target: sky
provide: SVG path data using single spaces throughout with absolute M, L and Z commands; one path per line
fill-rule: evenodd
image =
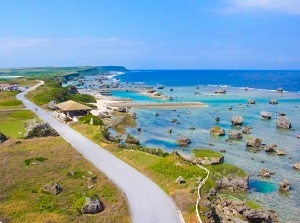
M 129 69 L 269 69 L 300 70 L 300 0 L 151 0 L 36 0 L 0 0 L 0 67 L 72 66 L 93 65 L 122 65 Z

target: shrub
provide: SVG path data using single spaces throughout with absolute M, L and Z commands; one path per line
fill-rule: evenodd
M 93 119 L 93 125 L 102 125 L 100 126 L 104 125 L 102 120 L 96 116 L 92 115 L 93 114 L 89 114 L 87 115 L 80 118 L 79 117 L 79 121 L 84 122 L 82 123 L 89 124 L 91 119 L 92 117 Z

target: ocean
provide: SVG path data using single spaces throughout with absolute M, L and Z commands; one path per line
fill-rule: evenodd
M 143 132 L 139 132 L 134 128 L 128 128 L 127 132 L 138 138 L 143 146 L 158 147 L 168 152 L 176 150 L 185 155 L 190 155 L 193 148 L 208 148 L 215 151 L 226 150 L 225 161 L 243 168 L 250 176 L 250 183 L 249 198 L 258 201 L 264 208 L 275 210 L 278 214 L 282 222 L 300 222 L 300 171 L 293 170 L 292 166 L 296 161 L 300 162 L 300 141 L 297 137 L 300 132 L 300 71 L 279 71 L 197 70 L 141 70 L 128 72 L 117 77 L 124 88 L 135 89 L 141 86 L 150 86 L 167 96 L 173 98 L 173 102 L 202 102 L 209 106 L 202 108 L 150 109 L 131 109 L 137 113 L 137 127 L 141 128 Z M 256 137 L 261 138 L 264 144 L 277 144 L 279 148 L 286 151 L 287 156 L 279 156 L 273 153 L 269 154 L 263 151 L 256 152 L 244 146 L 246 137 Z M 251 126 L 251 134 L 243 135 L 244 139 L 239 141 L 228 141 L 228 132 L 235 129 L 231 124 L 230 120 L 233 115 L 241 115 L 244 120 L 244 125 Z M 135 91 L 128 92 L 117 89 L 113 90 L 113 96 L 120 98 L 128 98 L 140 102 L 163 102 L 167 100 L 150 98 Z M 284 112 L 292 124 L 292 129 L 285 130 L 276 128 L 276 118 L 279 112 Z M 278 182 L 288 178 L 292 185 L 292 190 L 286 193 L 279 192 Z M 212 137 L 209 132 L 210 128 L 216 125 L 225 129 L 227 135 L 220 137 Z M 188 136 L 192 142 L 188 147 L 183 148 L 176 146 L 176 141 L 180 135 Z M 268 179 L 264 179 L 257 176 L 261 169 L 266 169 L 276 173 Z M 261 120 L 260 115 L 261 110 L 272 113 L 272 120 Z M 225 89 L 227 94 L 217 95 L 213 92 L 221 88 Z M 268 104 L 270 99 L 274 99 L 278 101 L 277 105 Z M 251 105 L 247 104 L 248 99 L 256 100 L 256 104 Z M 171 124 L 170 120 L 176 118 L 179 122 Z M 172 128 L 172 134 L 166 133 L 167 128 Z M 216 116 L 220 116 L 220 122 L 214 121 Z M 282 88 L 284 93 L 278 93 L 277 88 Z M 164 89 L 157 89 L 158 86 L 164 86 Z M 155 111 L 160 116 L 154 116 Z M 195 130 L 189 128 L 194 126 Z

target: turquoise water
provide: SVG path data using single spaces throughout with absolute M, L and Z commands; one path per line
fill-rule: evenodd
M 250 180 L 249 185 L 249 190 L 250 194 L 252 192 L 269 193 L 273 192 L 277 190 L 278 190 L 278 186 L 273 182 L 264 181 L 255 179 L 256 180 Z

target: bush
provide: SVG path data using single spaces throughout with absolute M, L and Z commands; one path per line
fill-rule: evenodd
M 89 114 L 87 115 L 82 117 L 78 120 L 86 124 L 89 124 L 91 119 L 92 117 L 93 119 L 93 125 L 102 125 L 100 126 L 104 125 L 102 120 L 99 118 L 91 114 Z

